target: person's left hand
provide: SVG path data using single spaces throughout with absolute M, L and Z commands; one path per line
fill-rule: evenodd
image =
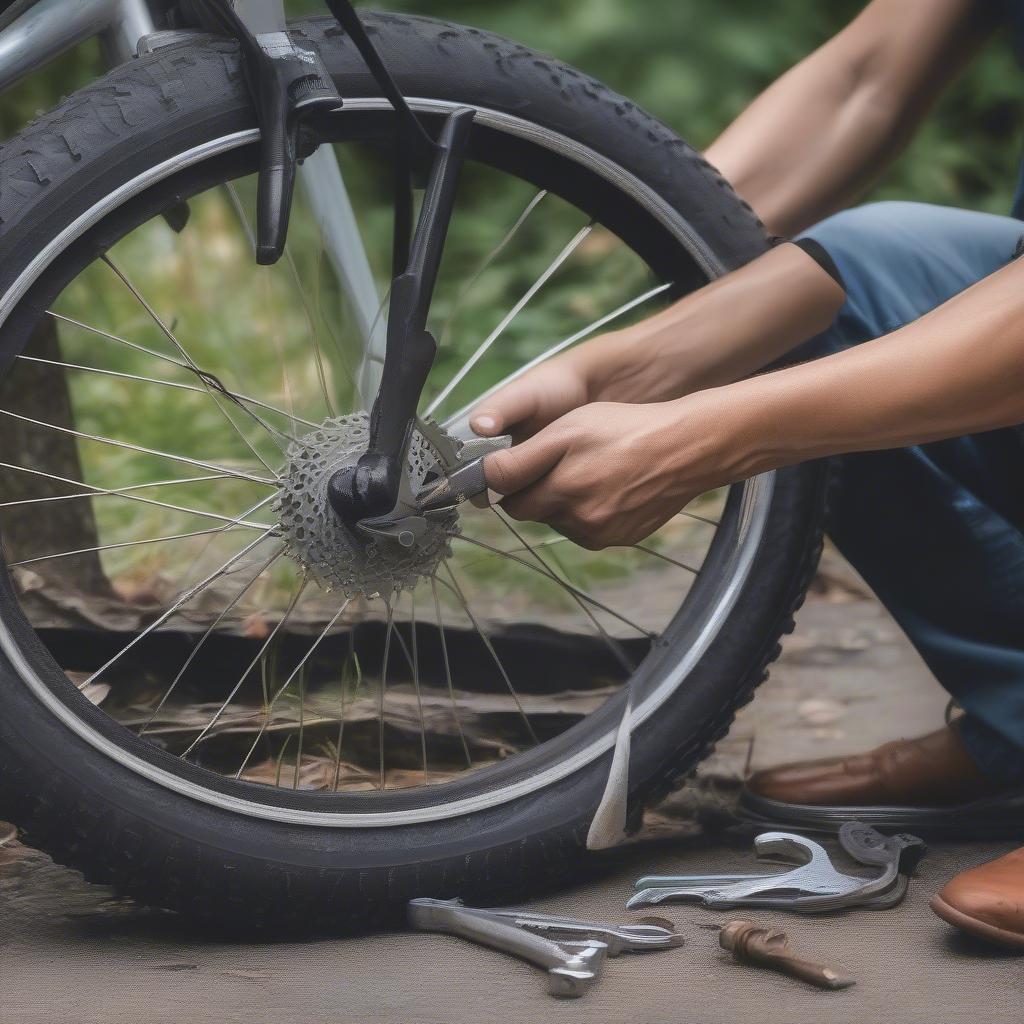
M 514 447 L 488 456 L 485 463 L 488 486 L 504 496 L 501 505 L 514 519 L 545 522 L 575 542 L 591 550 L 636 543 L 653 533 L 699 494 L 745 477 L 742 447 L 728 440 L 735 434 L 715 392 L 704 392 L 671 402 L 640 405 L 594 403 L 573 410 Z

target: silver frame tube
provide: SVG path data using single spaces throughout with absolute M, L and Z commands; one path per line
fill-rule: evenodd
M 155 29 L 146 0 L 38 0 L 0 34 L 0 92 L 11 87 L 76 45 L 97 36 L 107 36 L 106 45 L 112 57 L 122 60 L 133 54 L 139 38 Z
M 98 35 L 109 63 L 116 66 L 136 56 L 140 40 L 158 30 L 147 0 L 38 0 L 0 33 L 0 93 L 11 87 L 73 47 Z M 364 355 L 358 385 L 364 403 L 368 409 L 376 395 L 386 338 L 386 317 L 379 315 L 380 297 L 348 192 L 334 153 L 329 147 L 322 147 L 300 167 L 300 177 L 314 215 L 320 225 L 328 257 L 340 287 L 353 308 Z M 256 32 L 271 30 L 284 23 L 283 0 L 231 0 L 237 14 Z

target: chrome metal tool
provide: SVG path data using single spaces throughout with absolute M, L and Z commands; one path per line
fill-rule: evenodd
M 515 909 L 481 909 L 465 907 L 460 901 L 420 898 L 409 901 L 408 920 L 413 929 L 455 935 L 518 957 L 547 970 L 549 994 L 559 997 L 577 997 L 583 995 L 599 978 L 606 958 L 624 953 L 670 948 L 683 944 L 683 938 L 676 934 L 671 923 L 660 919 L 646 919 L 624 925 L 603 924 Z
M 697 900 L 713 908 L 756 907 L 783 909 L 812 913 L 861 906 L 875 909 L 895 905 L 906 895 L 909 875 L 925 851 L 924 844 L 916 837 L 904 835 L 886 837 L 869 826 L 854 822 L 843 825 L 838 838 L 846 852 L 861 864 L 883 868 L 882 873 L 870 878 L 846 874 L 837 870 L 826 852 L 818 843 L 799 835 L 779 832 L 763 833 L 754 839 L 757 855 L 804 856 L 806 862 L 785 872 L 720 875 L 648 876 L 638 880 L 636 887 L 639 891 L 627 902 L 627 908 L 681 900 Z
M 616 957 L 626 952 L 640 952 L 671 948 L 682 945 L 685 938 L 675 932 L 674 923 L 659 917 L 647 917 L 622 925 L 583 921 L 573 918 L 540 914 L 532 911 L 513 909 L 491 909 L 481 912 L 511 921 L 518 927 L 560 941 L 564 939 L 581 938 L 603 942 L 608 948 L 608 957 Z
M 436 454 L 441 475 L 427 483 L 414 493 L 407 473 L 403 473 L 395 507 L 388 515 L 360 520 L 357 527 L 360 531 L 378 537 L 390 538 L 407 548 L 412 548 L 426 532 L 432 519 L 446 516 L 467 500 L 478 505 L 482 498 L 486 508 L 487 487 L 484 469 L 484 459 L 487 454 L 510 447 L 512 443 L 511 437 L 504 435 L 492 438 L 475 437 L 464 440 L 448 434 L 430 419 L 417 421 L 417 430 Z

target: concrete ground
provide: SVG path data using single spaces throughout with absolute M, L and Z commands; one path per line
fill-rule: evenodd
M 787 931 L 795 949 L 850 973 L 858 983 L 846 991 L 822 992 L 766 971 L 734 965 L 718 946 L 715 926 L 740 913 L 717 914 L 686 904 L 662 908 L 687 940 L 681 949 L 610 960 L 599 986 L 582 1000 L 558 1002 L 545 995 L 540 971 L 504 956 L 442 936 L 398 935 L 303 944 L 251 945 L 212 943 L 172 917 L 121 904 L 38 854 L 13 844 L 0 851 L 0 1013 L 19 1024 L 149 1022 L 385 1022 L 389 1024 L 473 1024 L 494 1020 L 714 1024 L 724 1022 L 866 1024 L 880 1019 L 937 1024 L 1020 1020 L 1024 997 L 1024 960 L 959 936 L 929 912 L 927 899 L 954 872 L 1007 850 L 1010 844 L 934 845 L 899 908 L 811 918 L 775 913 L 747 915 Z M 836 557 L 828 557 L 817 593 L 811 597 L 773 675 L 702 772 L 702 781 L 650 815 L 643 836 L 613 855 L 603 879 L 541 902 L 540 909 L 597 919 L 628 921 L 623 904 L 639 874 L 746 870 L 751 864 L 749 840 L 701 829 L 692 812 L 726 804 L 744 771 L 783 760 L 863 749 L 892 737 L 925 732 L 941 724 L 946 698 L 888 617 Z

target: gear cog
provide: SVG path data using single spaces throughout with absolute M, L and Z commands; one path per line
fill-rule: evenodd
M 291 557 L 308 571 L 311 577 L 327 591 L 340 590 L 350 597 L 385 595 L 414 587 L 420 578 L 431 576 L 442 559 L 451 554 L 450 537 L 458 531 L 458 511 L 431 517 L 423 534 L 408 548 L 387 539 L 356 535 L 339 519 L 327 499 L 328 482 L 337 471 L 355 464 L 369 445 L 369 414 L 362 412 L 326 420 L 321 426 L 288 445 L 287 468 L 281 480 L 281 494 L 273 507 L 279 518 L 279 529 Z M 443 472 L 438 450 L 417 430 L 412 431 L 407 467 L 414 490 L 420 489 L 432 474 Z

